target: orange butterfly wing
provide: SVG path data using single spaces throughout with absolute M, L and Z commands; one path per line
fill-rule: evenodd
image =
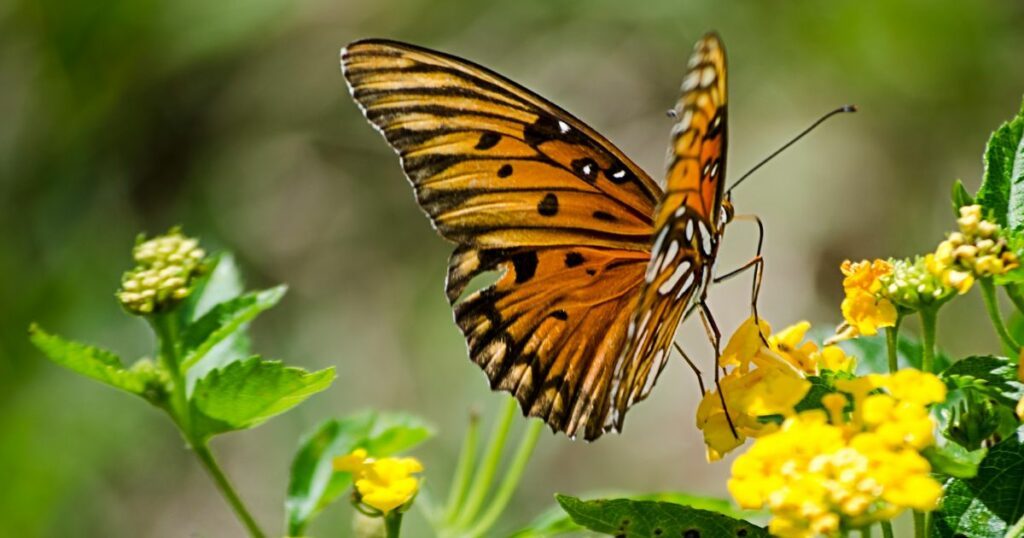
M 448 55 L 382 39 L 353 42 L 342 53 L 342 67 L 354 99 L 398 153 L 419 203 L 441 235 L 459 244 L 449 262 L 447 294 L 454 307 L 456 321 L 468 340 L 471 357 L 487 374 L 493 388 L 509 391 L 517 398 L 526 414 L 543 418 L 554 430 L 595 440 L 607 427 L 616 388 L 633 389 L 627 385 L 611 386 L 615 372 L 622 369 L 628 321 L 634 313 L 649 259 L 654 211 L 663 194 L 659 186 L 608 141 L 568 113 L 522 87 L 482 67 Z M 469 281 L 488 270 L 502 273 L 493 285 L 462 297 Z
M 640 294 L 640 300 L 629 326 L 630 343 L 616 373 L 614 384 L 622 389 L 616 391 L 615 411 L 611 417 L 614 427 L 619 428 L 626 409 L 646 397 L 667 361 L 674 336 L 687 308 L 704 298 L 724 225 L 722 205 L 727 135 L 726 126 L 726 59 L 723 44 L 716 34 L 710 33 L 698 41 L 688 63 L 688 70 L 681 87 L 681 96 L 674 110 L 677 117 L 668 154 L 666 193 L 657 209 L 651 259 Z

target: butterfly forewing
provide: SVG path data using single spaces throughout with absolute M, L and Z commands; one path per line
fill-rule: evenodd
M 609 417 L 612 427 L 620 428 L 625 409 L 646 397 L 667 361 L 676 330 L 692 301 L 702 299 L 699 294 L 707 283 L 717 250 L 726 156 L 726 61 L 724 47 L 716 34 L 708 34 L 697 43 L 688 63 L 688 69 L 681 86 L 681 96 L 674 110 L 677 121 L 673 127 L 667 162 L 666 194 L 656 210 L 654 238 L 649 262 L 637 306 L 628 328 L 629 342 L 615 376 L 615 408 Z
M 342 52 L 342 67 L 354 98 L 399 155 L 421 205 L 441 235 L 459 244 L 449 262 L 447 293 L 474 360 L 485 371 L 493 387 L 514 393 L 527 414 L 543 418 L 553 429 L 594 440 L 604 432 L 615 400 L 612 383 L 615 373 L 623 371 L 628 321 L 635 311 L 649 261 L 655 209 L 663 194 L 657 184 L 604 138 L 565 111 L 495 73 L 461 59 L 409 45 L 381 40 L 366 40 L 352 44 Z M 470 279 L 490 270 L 501 273 L 494 285 L 462 297 Z M 635 390 L 620 379 L 618 390 Z

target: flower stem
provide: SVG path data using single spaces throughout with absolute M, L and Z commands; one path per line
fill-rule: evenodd
M 512 397 L 508 398 L 499 418 L 492 431 L 484 457 L 476 471 L 466 501 L 458 515 L 457 526 L 462 527 L 468 526 L 476 517 L 488 493 L 501 458 L 507 436 L 517 408 L 517 401 Z
M 402 522 L 403 514 L 397 510 L 387 513 L 384 517 L 386 538 L 398 538 L 400 535 L 400 531 Z
M 863 527 L 860 531 L 862 538 L 871 538 L 872 536 L 872 529 L 870 525 Z
M 222 495 L 228 502 L 238 518 L 246 528 L 250 536 L 254 538 L 264 538 L 265 535 L 246 508 L 235 490 L 219 466 L 205 442 L 197 441 L 192 443 L 193 450 L 213 479 Z
M 442 521 L 447 524 L 453 523 L 460 512 L 472 474 L 473 469 L 476 462 L 477 448 L 479 441 L 479 417 L 475 412 L 471 414 L 453 479 L 452 488 L 449 495 Z
M 886 328 L 886 335 L 887 353 L 889 373 L 895 373 L 898 369 L 898 334 L 901 318 L 897 317 L 896 324 L 892 327 Z
M 998 335 L 1004 346 L 1014 352 L 1014 354 L 1019 354 L 1020 350 L 1020 345 L 1015 342 L 1006 327 L 1001 314 L 996 296 L 994 284 L 992 278 L 984 278 L 979 281 L 987 312 Z
M 892 524 L 890 521 L 884 521 L 880 522 L 882 533 L 883 538 L 894 538 L 894 534 Z
M 1024 537 L 1024 517 L 1021 517 L 1007 532 L 1004 538 L 1020 538 Z
M 487 509 L 468 533 L 472 537 L 484 536 L 499 518 L 505 509 L 521 478 L 538 440 L 545 423 L 539 420 L 531 420 L 501 483 L 498 490 Z
M 914 538 L 926 538 L 926 526 L 925 515 L 923 512 L 915 511 L 913 512 L 914 532 Z
M 935 345 L 937 318 L 937 308 L 933 307 L 925 307 L 919 311 L 922 327 L 922 355 L 921 370 L 929 373 L 933 373 L 935 368 Z

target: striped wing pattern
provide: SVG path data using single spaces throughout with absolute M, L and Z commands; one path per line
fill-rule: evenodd
M 399 155 L 420 204 L 440 234 L 458 245 L 450 260 L 446 290 L 458 324 L 467 339 L 472 359 L 484 370 L 494 388 L 514 393 L 526 414 L 543 418 L 554 430 L 595 440 L 603 433 L 613 400 L 611 382 L 626 345 L 626 324 L 635 307 L 649 257 L 654 211 L 663 194 L 655 182 L 604 138 L 571 115 L 520 86 L 484 68 L 451 56 L 392 41 L 370 40 L 353 43 L 342 52 L 342 67 L 354 99 Z M 499 274 L 493 285 L 466 295 L 465 290 L 475 276 L 492 271 Z
M 512 392 L 527 415 L 543 418 L 553 430 L 592 440 L 620 426 L 629 407 L 646 396 L 667 360 L 668 349 L 687 304 L 704 281 L 719 238 L 715 217 L 720 202 L 725 143 L 725 58 L 719 39 L 709 34 L 697 45 L 677 108 L 679 120 L 673 130 L 667 193 L 605 138 L 568 113 L 526 89 L 481 66 L 442 53 L 388 40 L 363 40 L 342 50 L 342 69 L 360 109 L 397 152 L 418 201 L 440 235 L 458 245 L 450 258 L 446 288 L 457 322 L 467 339 L 471 358 L 484 370 L 493 388 Z M 466 293 L 470 280 L 494 271 L 497 281 L 482 290 Z
M 628 326 L 630 340 L 612 385 L 622 389 L 616 391 L 615 413 L 611 416 L 615 428 L 620 428 L 624 411 L 647 396 L 667 361 L 675 334 L 687 308 L 696 300 L 701 300 L 711 275 L 710 267 L 716 256 L 723 225 L 722 207 L 726 143 L 726 63 L 724 46 L 716 34 L 710 33 L 698 41 L 688 62 L 688 69 L 681 86 L 681 96 L 674 110 L 677 121 L 673 127 L 667 162 L 666 193 L 656 211 L 654 240 L 637 307 Z

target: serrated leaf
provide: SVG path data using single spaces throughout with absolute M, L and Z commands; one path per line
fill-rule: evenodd
M 412 448 L 433 435 L 433 429 L 417 416 L 369 411 L 339 420 L 327 420 L 302 441 L 291 466 L 291 475 L 285 504 L 289 536 L 301 536 L 306 527 L 319 512 L 342 495 L 351 483 L 351 475 L 347 473 L 334 473 L 332 463 L 334 458 L 348 453 L 357 448 L 366 448 L 369 453 L 377 457 L 386 457 Z
M 696 531 L 701 536 L 729 536 L 768 537 L 767 531 L 747 521 L 736 519 L 711 511 L 665 502 L 623 499 L 583 501 L 570 496 L 556 495 L 556 499 L 576 524 L 593 531 L 616 536 L 628 535 L 632 538 L 662 538 L 666 536 L 686 536 Z
M 75 372 L 113 387 L 138 395 L 143 395 L 146 388 L 147 377 L 139 373 L 125 369 L 121 360 L 116 354 L 107 350 L 66 339 L 46 332 L 34 323 L 29 329 L 29 340 L 52 361 Z
M 658 501 L 707 510 L 735 518 L 761 516 L 755 512 L 746 512 L 738 510 L 728 500 L 679 492 L 662 492 L 643 494 L 631 494 L 623 492 L 609 492 L 594 493 L 593 496 L 603 498 L 619 498 L 633 500 Z M 543 538 L 560 534 L 583 530 L 581 526 L 575 523 L 560 505 L 556 505 L 545 511 L 526 526 L 512 534 L 510 538 Z
M 980 463 L 988 452 L 985 448 L 969 451 L 957 443 L 947 443 L 942 446 L 929 446 L 921 454 L 928 460 L 932 467 L 933 471 L 956 478 L 972 478 L 976 476 Z
M 1002 225 L 1016 230 L 1021 228 L 1024 223 L 1024 114 L 1018 114 L 1015 118 L 1001 125 L 991 136 L 986 146 L 984 157 L 985 168 L 982 183 L 976 197 L 977 202 Z
M 950 478 L 944 485 L 944 493 L 940 507 L 934 516 L 934 535 L 944 538 L 967 536 L 974 538 L 1003 537 L 1008 528 L 1024 516 L 1024 476 L 1024 445 L 1021 438 L 1022 431 L 1018 430 L 1016 434 L 992 447 L 980 465 L 976 477 L 969 479 Z
M 190 401 L 196 415 L 194 433 L 200 440 L 227 431 L 251 428 L 276 415 L 284 412 L 300 403 L 310 396 L 327 388 L 334 379 L 334 367 L 311 373 L 296 367 L 289 367 L 278 361 L 265 361 L 256 356 L 212 371 L 197 382 Z
M 958 179 L 953 184 L 951 197 L 954 216 L 955 219 L 960 217 L 959 209 L 962 207 L 972 205 L 974 204 L 974 199 L 968 192 L 964 186 L 962 180 Z
M 955 363 L 943 371 L 940 375 L 950 389 L 974 390 L 991 398 L 1002 404 L 1012 407 L 1024 396 L 1024 385 L 1018 378 L 1017 365 L 1007 357 L 985 356 L 971 356 Z
M 183 354 L 185 358 L 182 363 L 182 370 L 186 371 L 197 363 L 215 346 L 241 329 L 260 313 L 274 306 L 283 296 L 286 290 L 286 286 L 279 286 L 267 290 L 249 293 L 228 301 L 217 304 L 201 317 L 186 328 L 183 338 Z

